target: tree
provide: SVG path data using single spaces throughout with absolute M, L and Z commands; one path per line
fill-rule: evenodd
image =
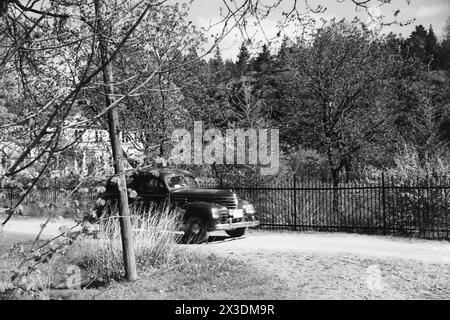
M 195 68 L 201 59 L 197 52 L 204 43 L 205 39 L 202 33 L 188 21 L 188 9 L 178 5 L 166 5 L 159 13 L 147 17 L 138 28 L 136 37 L 124 47 L 122 55 L 116 65 L 117 70 L 116 75 L 117 81 L 125 83 L 119 92 L 124 94 L 142 80 L 138 79 L 128 80 L 143 69 L 148 77 L 157 69 L 164 69 L 168 72 L 160 72 L 134 95 L 126 98 L 120 111 L 121 122 L 125 129 L 125 133 L 134 146 L 148 158 L 157 157 L 166 157 L 169 153 L 170 134 L 174 128 L 183 127 L 190 123 L 192 110 L 195 106 L 186 104 L 184 87 L 192 87 L 191 82 L 195 82 L 197 75 L 187 70 Z
M 300 84 L 297 99 L 298 106 L 289 117 L 292 119 L 288 127 L 291 135 L 297 137 L 309 147 L 317 150 L 327 156 L 334 185 L 338 185 L 341 171 L 351 172 L 354 161 L 363 148 L 368 147 L 383 132 L 383 128 L 388 120 L 389 111 L 387 108 L 390 95 L 391 82 L 397 72 L 396 55 L 385 48 L 383 41 L 374 37 L 370 32 L 356 25 L 341 21 L 331 23 L 317 34 L 310 46 L 299 45 L 290 63 L 293 81 Z
M 271 54 L 269 48 L 266 44 L 264 44 L 261 51 L 256 58 L 251 68 L 258 72 L 264 72 L 270 68 L 272 63 Z
M 226 97 L 223 101 L 223 108 L 226 113 L 225 119 L 227 119 L 228 127 L 247 128 L 263 128 L 267 127 L 270 117 L 267 111 L 262 91 L 256 87 L 256 80 L 253 78 L 241 78 L 238 80 L 229 82 L 227 85 L 227 90 Z
M 6 224 L 24 199 L 28 196 L 35 185 L 49 170 L 57 155 L 63 153 L 76 143 L 78 139 L 68 144 L 63 139 L 65 130 L 82 125 L 90 127 L 109 115 L 112 143 L 115 149 L 115 164 L 121 187 L 123 187 L 121 147 L 117 140 L 117 108 L 123 108 L 128 99 L 141 94 L 141 90 L 150 90 L 147 85 L 157 79 L 158 91 L 164 110 L 167 106 L 165 90 L 179 90 L 173 83 L 170 74 L 192 62 L 183 60 L 179 64 L 180 48 L 166 38 L 171 32 L 154 33 L 141 29 L 139 35 L 144 35 L 147 42 L 143 52 L 148 56 L 152 52 L 154 60 L 147 65 L 144 59 L 138 60 L 142 52 L 136 32 L 148 15 L 165 16 L 166 1 L 105 1 L 101 0 L 81 1 L 33 1 L 25 3 L 13 0 L 1 2 L 0 39 L 2 46 L 0 61 L 0 76 L 11 75 L 18 80 L 19 94 L 6 102 L 15 109 L 15 120 L 0 125 L 1 132 L 20 144 L 17 156 L 0 177 L 0 183 L 15 177 L 28 168 L 36 168 L 36 173 L 18 201 L 8 209 L 8 216 L 2 224 Z M 261 1 L 251 0 L 236 9 L 234 5 L 227 6 L 222 21 L 224 27 L 214 40 L 213 48 L 224 35 L 234 28 L 245 29 L 249 16 L 254 16 L 259 22 L 267 17 L 280 2 L 259 5 Z M 132 50 L 136 48 L 134 61 L 142 67 L 120 82 L 114 82 L 111 76 L 113 69 L 116 75 L 120 74 L 120 59 L 126 50 Z M 66 120 L 78 110 L 80 105 L 93 106 L 85 101 L 99 99 L 98 91 L 106 93 L 106 106 L 92 112 L 86 120 L 66 124 Z M 244 49 L 240 58 L 240 75 L 246 72 L 249 56 Z M 367 8 L 370 2 L 385 3 L 390 1 L 352 1 L 357 7 Z M 292 10 L 286 16 L 302 17 L 296 1 Z M 125 208 L 127 194 L 122 192 L 120 207 Z M 159 24 L 165 24 L 156 20 L 153 30 L 158 31 Z M 97 10 L 102 3 L 105 10 Z M 182 41 L 181 47 L 185 49 L 186 42 Z M 127 214 L 121 209 L 122 219 Z M 165 60 L 167 52 L 171 58 Z
M 289 58 L 291 54 L 291 40 L 286 36 L 284 36 L 280 48 L 277 54 L 277 65 L 279 69 L 282 69 L 286 67 Z
M 119 194 L 119 211 L 122 241 L 122 248 L 124 259 L 125 271 L 126 277 L 129 281 L 133 281 L 137 280 L 137 272 L 134 248 L 133 231 L 130 218 L 130 213 L 128 201 L 128 195 L 126 178 L 124 173 L 123 152 L 121 143 L 119 119 L 117 109 L 112 107 L 107 114 L 109 131 L 114 163 L 115 173 L 119 177 L 117 182 Z M 101 55 L 101 63 L 106 65 L 102 70 L 103 76 L 103 82 L 105 87 L 104 92 L 105 94 L 106 110 L 114 103 L 113 97 L 115 92 L 113 83 L 114 79 L 111 64 L 106 64 L 110 57 L 109 47 L 110 45 L 108 39 L 112 37 L 106 33 L 107 28 L 105 27 L 103 19 L 104 11 L 100 0 L 95 0 L 95 13 L 98 18 L 97 24 L 99 39 L 98 43 Z
M 446 30 L 446 36 L 439 47 L 439 60 L 440 64 L 439 67 L 444 70 L 450 70 L 450 17 L 447 21 Z
M 417 25 L 406 42 L 408 48 L 407 55 L 411 57 L 415 58 L 420 61 L 426 65 L 430 65 L 431 70 L 436 69 L 440 64 L 439 48 L 437 39 L 434 33 L 434 31 L 431 25 L 430 26 L 428 32 L 423 25 Z
M 425 48 L 427 59 L 427 63 L 429 63 L 431 68 L 431 70 L 435 70 L 439 65 L 440 64 L 439 57 L 440 59 L 438 52 L 439 48 L 437 39 L 431 25 L 430 25 L 427 36 Z
M 222 57 L 221 52 L 219 47 L 217 47 L 213 58 L 212 59 L 211 58 L 209 63 L 211 67 L 211 72 L 213 73 L 217 73 L 222 71 L 224 66 Z
M 39 180 L 47 173 L 57 154 L 62 153 L 77 141 L 64 146 L 63 131 L 71 127 L 85 124 L 87 127 L 108 114 L 117 175 L 121 193 L 119 204 L 122 221 L 128 220 L 127 189 L 123 190 L 122 150 L 118 138 L 116 107 L 126 98 L 144 87 L 160 69 L 156 68 L 153 73 L 148 76 L 141 72 L 133 75 L 140 80 L 127 92 L 113 100 L 114 91 L 111 65 L 146 15 L 152 10 L 157 13 L 164 1 L 154 6 L 152 1 L 145 3 L 114 2 L 104 10 L 99 8 L 103 1 L 96 0 L 77 4 L 78 13 L 76 22 L 72 21 L 71 4 L 64 1 L 46 2 L 23 5 L 14 1 L 14 6 L 1 21 L 2 35 L 1 42 L 7 48 L 1 58 L 0 65 L 2 72 L 6 70 L 20 80 L 20 99 L 25 103 L 16 120 L 1 126 L 2 131 L 8 130 L 8 138 L 23 142 L 23 148 L 0 177 L 0 182 L 13 179 L 21 172 L 30 167 L 37 167 L 37 173 L 19 199 L 8 211 L 8 216 L 1 225 L 5 225 Z M 84 121 L 65 125 L 65 121 L 73 112 L 89 91 L 94 91 L 106 87 L 106 107 Z M 136 279 L 132 258 L 129 254 L 134 250 L 131 243 L 124 235 L 123 244 L 129 243 L 123 254 L 129 258 L 124 259 L 128 280 Z M 32 121 L 33 129 L 27 138 L 28 130 L 23 130 L 23 125 Z M 98 78 L 102 73 L 104 86 L 99 83 Z M 116 41 L 106 41 L 107 37 Z M 100 56 L 96 47 L 100 47 Z M 7 102 L 14 104 L 13 100 Z
M 240 47 L 238 57 L 237 55 L 236 68 L 236 76 L 241 76 L 245 75 L 248 69 L 248 64 L 250 59 L 250 55 L 246 46 L 245 42 L 243 42 Z
M 409 56 L 417 58 L 420 61 L 426 63 L 427 59 L 427 53 L 426 49 L 428 33 L 427 32 L 423 25 L 417 25 L 415 29 L 411 34 L 407 41 L 409 48 Z

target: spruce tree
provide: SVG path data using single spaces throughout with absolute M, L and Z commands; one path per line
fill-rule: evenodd
M 245 75 L 248 70 L 248 64 L 250 57 L 250 55 L 246 45 L 244 41 L 241 45 L 239 53 L 237 57 L 238 58 L 236 64 L 236 76 L 241 76 Z

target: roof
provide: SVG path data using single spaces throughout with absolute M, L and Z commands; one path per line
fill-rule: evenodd
M 163 177 L 170 175 L 187 175 L 192 176 L 192 172 L 191 174 L 189 171 L 178 169 L 172 169 L 162 168 L 164 169 L 158 168 L 150 168 L 146 169 L 137 169 L 136 172 L 145 174 L 146 173 L 150 173 L 155 171 L 157 172 Z

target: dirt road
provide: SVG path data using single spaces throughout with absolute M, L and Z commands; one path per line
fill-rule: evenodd
M 245 256 L 252 254 L 264 252 L 305 253 L 341 254 L 350 254 L 364 257 L 406 259 L 429 263 L 450 264 L 450 241 L 437 241 L 379 236 L 374 236 L 338 233 L 327 233 L 279 232 L 256 230 L 250 230 L 244 237 L 235 239 L 230 238 L 221 232 L 215 232 L 211 234 L 209 243 L 198 245 L 189 245 L 191 247 L 214 252 Z M 4 226 L 4 232 L 31 234 L 37 234 L 44 219 L 15 217 Z M 72 227 L 76 224 L 72 220 L 60 219 L 51 221 L 44 230 L 43 235 L 52 236 L 58 235 L 60 226 Z
M 337 233 L 312 233 L 253 231 L 244 238 L 234 240 L 220 235 L 210 238 L 211 242 L 207 244 L 192 246 L 192 249 L 246 261 L 260 274 L 265 274 L 272 284 L 267 293 L 252 292 L 252 294 L 274 299 L 450 299 L 450 243 L 446 242 Z
M 41 228 L 41 225 L 46 221 L 40 218 L 26 217 L 13 217 L 3 228 L 3 232 L 16 233 L 26 234 L 33 235 L 37 235 Z M 68 219 L 52 219 L 47 225 L 42 234 L 43 236 L 47 236 L 51 237 L 60 234 L 59 228 L 63 226 L 72 227 L 77 224 L 73 221 Z M 2 221 L 4 216 L 0 215 L 0 221 Z M 0 232 L 2 231 L 0 224 Z
M 206 249 L 221 252 L 232 252 L 237 255 L 246 255 L 257 252 L 313 253 L 336 254 L 351 254 L 366 257 L 408 259 L 424 262 L 450 264 L 450 242 L 444 241 L 437 241 L 379 236 L 374 236 L 338 233 L 326 233 L 280 232 L 252 230 L 244 238 L 234 239 L 224 236 L 220 233 L 214 233 L 208 244 L 200 245 Z
M 263 287 L 250 288 L 246 292 L 233 297 L 245 299 L 253 298 L 264 299 L 450 299 L 450 242 L 337 233 L 272 232 L 256 230 L 250 231 L 244 238 L 232 239 L 222 233 L 213 233 L 208 244 L 192 245 L 180 245 L 188 249 L 244 261 L 263 279 L 267 279 Z M 29 218 L 16 218 L 6 225 L 4 231 L 14 233 L 37 234 L 42 220 Z M 58 234 L 58 228 L 64 225 L 70 226 L 74 223 L 67 220 L 58 220 L 50 223 L 43 234 L 50 236 Z M 223 297 L 219 295 L 215 298 L 227 298 L 227 293 L 223 292 Z

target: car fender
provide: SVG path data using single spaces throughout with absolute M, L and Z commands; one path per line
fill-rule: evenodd
M 212 209 L 215 208 L 219 209 L 224 207 L 214 203 L 210 203 L 197 201 L 198 202 L 191 202 L 181 205 L 180 208 L 185 211 L 183 220 L 187 220 L 191 216 L 196 216 L 202 219 L 207 222 L 210 227 L 214 223 L 214 219 L 212 215 Z

